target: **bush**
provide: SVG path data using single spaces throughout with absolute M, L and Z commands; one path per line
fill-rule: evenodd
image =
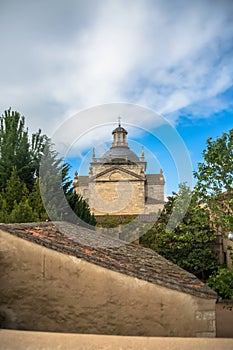
M 132 221 L 137 217 L 132 215 L 128 216 L 106 215 L 102 217 L 99 217 L 98 220 L 97 227 L 110 228 L 114 228 L 119 226 L 120 225 L 126 225 Z
M 218 293 L 219 296 L 226 299 L 233 299 L 233 268 L 229 268 L 219 267 L 217 271 L 208 278 L 207 284 Z

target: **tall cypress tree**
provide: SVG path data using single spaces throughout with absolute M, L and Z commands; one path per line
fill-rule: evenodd
M 46 140 L 46 136 L 41 134 L 41 130 L 31 136 L 31 140 L 28 131 L 25 125 L 25 118 L 16 111 L 12 111 L 10 107 L 0 118 L 0 191 L 6 187 L 7 180 L 10 178 L 13 167 L 15 167 L 17 174 L 26 185 L 29 190 L 31 191 L 33 187 L 35 174 L 38 173 L 40 159 Z
M 41 134 L 41 130 L 29 137 L 28 129 L 25 126 L 25 118 L 15 111 L 8 108 L 0 118 L 0 221 L 7 222 L 43 221 L 50 217 L 57 220 L 66 220 L 79 223 L 80 219 L 92 225 L 96 224 L 95 218 L 90 212 L 88 204 L 79 196 L 75 192 L 69 176 L 70 165 L 64 162 L 53 149 L 50 141 L 46 136 Z
M 25 185 L 20 179 L 17 173 L 16 167 L 14 166 L 10 175 L 10 177 L 6 182 L 6 186 L 4 190 L 2 191 L 2 195 L 6 200 L 7 205 L 6 203 L 7 212 L 9 213 L 13 210 L 15 203 L 19 203 L 21 201 L 23 194 L 26 190 Z
M 95 225 L 96 221 L 94 217 L 90 212 L 90 208 L 83 198 L 75 193 L 72 183 L 69 176 L 70 165 L 59 158 L 58 153 L 53 148 L 50 140 L 47 140 L 47 144 L 46 144 L 41 162 L 39 175 L 40 177 L 40 189 L 44 205 L 51 219 L 56 220 L 62 220 L 80 224 L 83 221 L 91 225 Z

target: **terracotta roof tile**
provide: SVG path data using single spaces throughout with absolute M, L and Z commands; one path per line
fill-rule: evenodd
M 62 222 L 57 223 L 47 222 L 45 223 L 11 224 L 0 224 L 0 229 L 22 238 L 56 251 L 75 256 L 102 267 L 162 286 L 173 289 L 204 298 L 216 298 L 216 293 L 193 275 L 167 260 L 152 250 L 143 247 L 139 245 L 131 244 L 121 241 L 82 227 Z

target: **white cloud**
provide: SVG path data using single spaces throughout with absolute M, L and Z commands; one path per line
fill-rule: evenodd
M 55 145 L 57 150 L 62 157 L 67 157 L 67 151 L 69 157 L 76 156 L 82 157 L 82 153 L 94 146 L 99 149 L 99 153 L 101 149 L 106 150 L 105 144 L 111 142 L 111 133 L 114 128 L 117 127 L 117 121 L 116 116 L 123 116 L 122 120 L 123 126 L 127 128 L 130 137 L 140 137 L 150 128 L 152 121 L 155 128 L 166 123 L 166 121 L 159 115 L 148 109 L 135 105 L 124 103 L 113 103 L 111 104 L 104 104 L 89 109 L 85 109 L 75 114 L 70 118 L 61 123 L 52 136 L 52 140 Z
M 5 34 L 0 39 L 1 45 L 0 86 L 1 90 L 0 103 L 3 110 L 9 106 L 24 113 L 32 130 L 42 127 L 43 131 L 50 135 L 69 117 L 82 109 L 103 103 L 120 102 L 138 103 L 163 113 L 174 124 L 177 120 L 181 109 L 187 108 L 192 115 L 197 111 L 191 107 L 204 99 L 208 107 L 208 99 L 213 100 L 232 85 L 233 67 L 232 61 L 233 5 L 232 1 L 161 1 L 130 1 L 79 1 L 21 2 L 13 1 L 0 2 L 0 31 Z M 114 122 L 117 116 L 111 114 L 102 116 L 91 115 L 96 124 Z M 142 119 L 132 114 L 124 115 L 128 123 L 142 123 Z M 91 125 L 88 118 L 80 121 L 80 128 L 87 130 Z M 148 115 L 144 123 L 147 128 L 153 126 L 154 120 L 152 115 Z

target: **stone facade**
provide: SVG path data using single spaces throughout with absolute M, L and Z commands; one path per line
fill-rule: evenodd
M 88 203 L 92 212 L 97 216 L 108 215 L 133 215 L 157 213 L 163 207 L 164 199 L 164 177 L 162 171 L 158 174 L 146 174 L 146 162 L 144 156 L 144 151 L 142 148 L 142 154 L 140 158 L 128 147 L 126 135 L 127 131 L 119 125 L 113 132 L 113 140 L 111 148 L 104 154 L 102 158 L 96 158 L 94 148 L 88 176 L 80 176 L 76 173 L 74 180 L 74 185 L 76 193 L 80 194 Z
M 228 266 L 229 268 L 232 267 L 233 263 L 233 238 L 228 238 L 227 234 L 217 232 L 218 234 L 216 242 L 215 249 L 219 257 L 219 261 L 220 263 Z

